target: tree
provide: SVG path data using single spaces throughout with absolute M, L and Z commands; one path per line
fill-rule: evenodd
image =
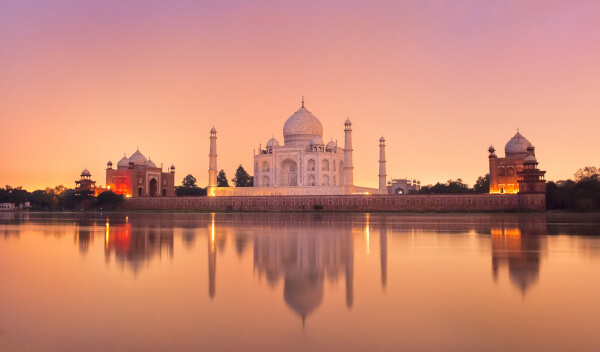
M 600 177 L 600 170 L 595 167 L 591 166 L 586 166 L 586 167 L 579 169 L 575 174 L 575 181 L 578 182 L 587 179 L 594 179 L 598 180 Z
M 124 201 L 123 195 L 118 195 L 110 191 L 106 191 L 99 194 L 96 200 L 96 206 L 104 210 L 113 210 L 118 208 Z
M 240 164 L 232 181 L 235 185 L 235 187 L 252 187 L 253 185 L 253 177 L 248 174 L 245 170 L 241 164 Z
M 197 184 L 196 186 L 197 181 L 195 177 L 194 178 L 191 174 L 187 174 L 189 175 L 185 176 L 182 182 L 183 187 L 188 188 L 197 188 Z
M 220 170 L 217 176 L 217 187 L 229 187 L 228 181 L 225 174 L 224 170 Z
M 489 193 L 490 176 L 489 173 L 484 176 L 479 176 L 473 188 L 475 193 Z

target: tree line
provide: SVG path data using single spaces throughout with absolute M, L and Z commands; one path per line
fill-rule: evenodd
M 197 186 L 197 180 L 193 175 L 189 174 L 182 180 L 182 186 L 176 187 L 176 196 L 207 196 L 207 188 L 202 188 Z M 245 170 L 241 164 L 240 164 L 236 171 L 235 175 L 231 180 L 235 187 L 253 187 L 253 177 Z M 217 175 L 217 187 L 230 187 L 226 174 L 224 170 L 220 170 Z
M 17 206 L 26 202 L 30 203 L 31 210 L 70 210 L 87 209 L 108 210 L 117 209 L 124 201 L 123 195 L 118 195 L 110 191 L 103 192 L 94 198 L 94 191 L 69 189 L 62 185 L 29 192 L 21 187 L 12 187 L 8 185 L 0 189 L 0 203 L 13 203 Z M 589 166 L 579 169 L 574 175 L 574 180 L 554 181 L 547 182 L 546 195 L 547 210 L 583 211 L 588 212 L 600 211 L 600 169 Z M 460 179 L 424 186 L 419 190 L 412 190 L 408 194 L 454 194 L 489 193 L 489 173 L 484 176 L 479 176 L 472 188 Z M 176 188 L 176 196 L 206 196 L 208 189 L 198 187 L 196 178 L 190 174 L 182 180 L 182 185 Z M 253 177 L 251 177 L 240 164 L 235 175 L 231 180 L 235 187 L 253 187 Z M 220 170 L 217 177 L 217 187 L 230 187 L 224 170 Z
M 110 191 L 104 192 L 95 197 L 94 191 L 69 189 L 62 185 L 54 187 L 47 187 L 43 190 L 37 190 L 29 192 L 21 187 L 12 187 L 8 185 L 0 189 L 0 203 L 12 203 L 18 206 L 23 204 L 29 201 L 31 210 L 49 210 L 53 211 L 66 210 L 92 209 L 105 210 L 112 210 L 118 208 L 124 201 L 123 195 L 118 195 Z
M 579 169 L 574 175 L 574 180 L 567 180 L 555 182 L 551 181 L 547 183 L 546 194 L 546 204 L 548 210 L 562 210 L 584 212 L 596 212 L 600 211 L 600 170 L 593 166 L 590 166 Z

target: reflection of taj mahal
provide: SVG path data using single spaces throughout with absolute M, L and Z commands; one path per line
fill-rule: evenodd
M 214 127 L 210 132 L 209 179 L 209 195 L 216 196 L 261 195 L 329 195 L 358 193 L 387 194 L 385 163 L 385 140 L 381 137 L 380 141 L 379 178 L 379 189 L 355 186 L 353 181 L 352 142 L 352 123 L 348 118 L 344 124 L 345 139 L 343 149 L 333 139 L 326 143 L 323 140 L 323 127 L 318 118 L 305 108 L 303 101 L 301 107 L 285 123 L 283 129 L 284 142 L 282 146 L 277 139 L 271 138 L 264 147 L 260 146 L 258 152 L 254 156 L 254 188 L 225 188 L 217 187 L 217 159 L 216 146 L 217 132 Z

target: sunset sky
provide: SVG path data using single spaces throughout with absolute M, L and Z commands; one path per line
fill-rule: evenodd
M 378 140 L 383 133 L 387 141 L 387 177 L 420 179 L 423 185 L 459 178 L 472 185 L 478 176 L 488 173 L 487 149 L 491 142 L 503 157 L 505 144 L 518 130 L 535 145 L 540 168 L 547 171 L 547 180 L 570 179 L 578 168 L 590 165 L 599 166 L 600 96 L 600 1 L 507 0 L 367 1 L 256 1 L 2 0 L 0 6 L 0 185 L 22 186 L 31 190 L 62 184 L 73 189 L 81 171 L 87 167 L 98 184 L 104 185 L 107 160 L 116 164 L 125 152 L 129 157 L 137 148 L 159 165 L 176 164 L 176 185 L 188 174 L 193 174 L 201 187 L 208 183 L 209 129 L 214 125 L 218 132 L 218 165 L 231 179 L 240 163 L 251 173 L 253 150 L 273 136 L 283 142 L 283 123 L 299 108 L 304 94 L 306 106 L 323 124 L 325 142 L 332 138 L 343 145 L 343 123 L 348 116 L 353 123 L 355 185 L 378 187 Z

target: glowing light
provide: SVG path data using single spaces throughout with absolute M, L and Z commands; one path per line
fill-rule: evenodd
M 107 189 L 110 190 L 110 186 L 107 186 Z

